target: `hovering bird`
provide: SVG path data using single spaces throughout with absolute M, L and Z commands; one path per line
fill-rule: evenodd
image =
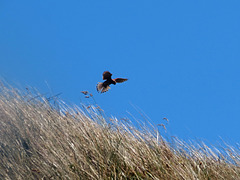
M 112 84 L 116 85 L 116 83 L 121 83 L 128 80 L 128 79 L 121 78 L 117 78 L 113 79 L 111 78 L 112 74 L 108 71 L 104 71 L 103 74 L 103 80 L 107 80 L 101 83 L 100 81 L 97 85 L 97 91 L 103 93 L 109 90 L 110 89 L 110 85 Z

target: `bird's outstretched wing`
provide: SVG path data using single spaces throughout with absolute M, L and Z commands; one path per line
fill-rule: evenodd
M 115 81 L 117 83 L 121 83 L 127 81 L 129 79 L 121 78 L 117 78 L 112 80 Z
M 103 80 L 107 80 L 111 79 L 112 74 L 108 71 L 104 71 L 103 74 Z
M 104 86 L 103 83 L 99 82 L 97 85 L 97 87 L 96 87 L 98 92 L 104 93 L 105 92 L 109 90 L 110 88 L 110 86 L 108 85 Z

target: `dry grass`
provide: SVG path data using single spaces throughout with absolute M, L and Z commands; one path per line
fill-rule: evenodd
M 24 93 L 5 85 L 1 85 L 0 92 L 0 179 L 108 179 L 184 179 L 189 180 L 202 179 L 240 179 L 240 156 L 238 150 L 229 147 L 222 150 L 221 152 L 214 148 L 210 148 L 203 143 L 194 145 L 181 141 L 176 138 L 169 143 L 161 137 L 156 138 L 156 132 L 148 130 L 137 130 L 131 123 L 114 119 L 106 120 L 102 115 L 100 110 L 94 106 L 86 107 L 68 106 L 62 102 L 59 102 L 57 107 L 52 104 L 45 98 L 35 93 Z

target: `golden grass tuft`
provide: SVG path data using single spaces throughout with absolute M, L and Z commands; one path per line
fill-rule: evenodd
M 38 94 L 20 91 L 14 88 L 2 84 L 0 88 L 0 179 L 108 179 L 164 179 L 168 180 L 173 179 L 199 180 L 212 179 L 240 179 L 240 158 L 239 151 L 229 146 L 221 151 L 207 146 L 203 142 L 195 145 L 183 142 L 176 138 L 169 142 L 165 140 L 153 130 L 137 130 L 130 122 L 116 119 L 104 118 L 99 108 L 92 105 L 87 107 L 69 106 L 58 100 L 58 106 L 54 106 L 48 99 Z

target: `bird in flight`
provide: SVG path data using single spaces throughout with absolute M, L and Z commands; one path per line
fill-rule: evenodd
M 129 79 L 121 78 L 117 78 L 113 79 L 111 78 L 112 74 L 108 71 L 104 71 L 103 74 L 103 80 L 107 80 L 103 82 L 99 82 L 97 85 L 97 91 L 103 93 L 109 90 L 110 89 L 110 85 L 112 84 L 116 85 L 116 83 L 121 83 L 126 81 Z

